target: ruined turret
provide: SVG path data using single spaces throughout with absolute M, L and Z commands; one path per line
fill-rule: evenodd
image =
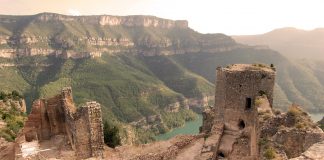
M 63 142 L 66 141 L 64 145 L 68 144 L 73 149 L 75 154 L 69 156 L 71 157 L 75 156 L 76 159 L 83 159 L 93 157 L 103 158 L 104 143 L 102 119 L 101 107 L 100 104 L 94 101 L 88 102 L 84 105 L 77 108 L 73 102 L 72 89 L 68 87 L 61 90 L 61 93 L 51 98 L 45 99 L 41 99 L 34 101 L 30 115 L 29 115 L 24 127 L 22 137 L 23 140 L 19 142 L 22 147 L 18 153 L 16 159 L 20 158 L 25 159 L 24 155 L 39 156 L 38 150 L 34 150 L 31 154 L 29 150 L 25 151 L 23 146 L 27 146 L 31 143 L 48 142 L 52 141 L 57 142 L 56 137 L 63 137 Z
M 204 118 L 203 125 L 201 129 L 202 132 L 218 135 L 217 139 L 211 150 L 213 153 L 213 159 L 221 158 L 238 159 L 242 159 L 242 157 L 249 159 L 257 159 L 259 154 L 258 145 L 259 136 L 258 115 L 258 111 L 254 103 L 257 96 L 265 95 L 268 98 L 270 106 L 272 106 L 273 96 L 273 90 L 275 82 L 275 69 L 268 66 L 262 65 L 236 64 L 224 68 L 218 67 L 217 70 L 216 91 L 215 98 L 215 106 L 203 114 Z

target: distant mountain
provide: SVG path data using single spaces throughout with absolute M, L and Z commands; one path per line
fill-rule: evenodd
M 292 28 L 280 28 L 282 29 L 277 29 L 267 33 L 258 35 L 234 36 L 231 37 L 240 43 L 250 45 L 262 45 L 269 46 L 270 48 L 278 51 L 285 56 L 296 59 L 305 58 L 319 60 L 324 60 L 324 28 L 320 28 L 309 31 Z
M 277 82 L 275 88 L 274 107 L 285 110 L 293 102 L 300 104 L 309 112 L 324 112 L 324 101 L 321 97 L 324 93 L 323 77 L 316 75 L 322 71 L 315 72 L 307 66 L 294 63 L 274 50 L 262 47 L 253 47 L 236 43 L 232 38 L 223 34 L 201 34 L 189 28 L 186 21 L 176 21 L 163 19 L 152 16 L 110 16 L 106 15 L 90 16 L 69 16 L 50 13 L 42 13 L 37 15 L 25 16 L 0 16 L 0 87 L 2 91 L 7 91 L 17 90 L 25 95 L 29 108 L 33 99 L 44 97 L 49 97 L 58 93 L 63 86 L 72 86 L 74 98 L 78 105 L 89 100 L 95 100 L 103 106 L 103 119 L 113 123 L 132 125 L 140 142 L 146 142 L 153 133 L 163 133 L 172 128 L 182 126 L 186 120 L 194 119 L 195 115 L 192 110 L 199 111 L 204 106 L 213 105 L 215 74 L 216 67 L 236 63 L 257 63 L 274 64 L 277 69 Z

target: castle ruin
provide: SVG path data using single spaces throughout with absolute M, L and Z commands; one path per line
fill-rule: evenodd
M 83 159 L 93 157 L 103 157 L 104 144 L 101 108 L 99 103 L 93 102 L 88 102 L 83 106 L 76 108 L 73 101 L 71 88 L 64 88 L 59 95 L 48 99 L 41 99 L 34 101 L 31 112 L 23 130 L 23 134 L 26 142 L 38 141 L 40 142 L 48 140 L 57 135 L 64 135 L 75 152 L 75 156 L 79 159 Z
M 215 100 L 215 106 L 203 113 L 203 124 L 200 131 L 208 134 L 212 137 L 207 139 L 204 151 L 202 151 L 215 159 L 225 158 L 230 159 L 258 159 L 259 155 L 258 140 L 259 142 L 258 108 L 255 105 L 256 96 L 266 95 L 269 101 L 270 106 L 272 107 L 273 95 L 273 90 L 275 82 L 275 69 L 268 66 L 260 65 L 236 64 L 224 68 L 220 67 L 217 68 L 217 74 Z M 208 139 L 213 142 L 208 143 Z

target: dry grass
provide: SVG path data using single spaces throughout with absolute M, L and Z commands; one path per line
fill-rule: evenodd
M 276 155 L 275 149 L 274 149 L 271 147 L 269 147 L 269 148 L 265 150 L 264 154 L 263 154 L 266 159 L 273 159 L 277 156 Z

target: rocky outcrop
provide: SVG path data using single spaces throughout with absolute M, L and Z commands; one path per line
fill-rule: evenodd
M 167 112 L 179 112 L 179 110 L 181 106 L 180 102 L 176 102 L 174 103 L 169 104 L 166 108 L 165 106 L 164 110 Z
M 0 45 L 4 45 L 7 44 L 8 40 L 9 42 L 10 37 L 8 36 L 1 36 L 0 34 Z
M 204 96 L 201 98 L 188 98 L 186 102 L 186 103 L 188 107 L 189 108 L 195 111 L 196 112 L 200 113 L 203 112 L 204 108 L 208 106 L 209 106 L 209 102 L 215 101 L 214 100 L 214 96 Z
M 324 159 L 324 141 L 317 143 L 314 144 L 303 153 L 302 154 L 301 156 L 295 158 L 289 159 L 292 160 L 320 160 Z
M 261 134 L 260 136 L 264 143 L 260 146 L 263 148 L 269 148 L 269 146 L 278 151 L 282 151 L 288 158 L 293 158 L 298 156 L 309 148 L 313 144 L 324 140 L 324 134 L 322 130 L 318 128 L 316 124 L 312 122 L 309 115 L 301 110 L 299 106 L 294 105 L 290 107 L 288 112 L 284 114 L 272 115 L 274 116 L 264 113 L 260 115 L 261 129 Z
M 8 48 L 10 49 L 0 49 L 0 57 L 7 58 L 12 58 L 16 57 L 16 50 L 14 49 Z
M 136 121 L 130 123 L 130 125 L 135 127 L 144 129 L 145 130 L 152 130 L 154 127 L 155 131 L 159 131 L 159 128 L 163 128 L 164 122 L 163 124 L 163 120 L 160 114 L 156 115 L 152 115 L 144 117 Z M 158 134 L 157 132 L 156 134 Z
M 100 37 L 88 37 L 86 38 L 85 38 L 88 44 L 96 46 L 118 46 L 129 47 L 134 46 L 134 42 L 127 38 L 116 38 Z
M 9 110 L 13 108 L 13 109 L 17 110 L 22 113 L 25 113 L 26 111 L 26 103 L 24 99 L 19 99 L 17 100 L 13 99 L 10 99 L 6 100 L 0 100 L 0 109 L 7 110 Z

